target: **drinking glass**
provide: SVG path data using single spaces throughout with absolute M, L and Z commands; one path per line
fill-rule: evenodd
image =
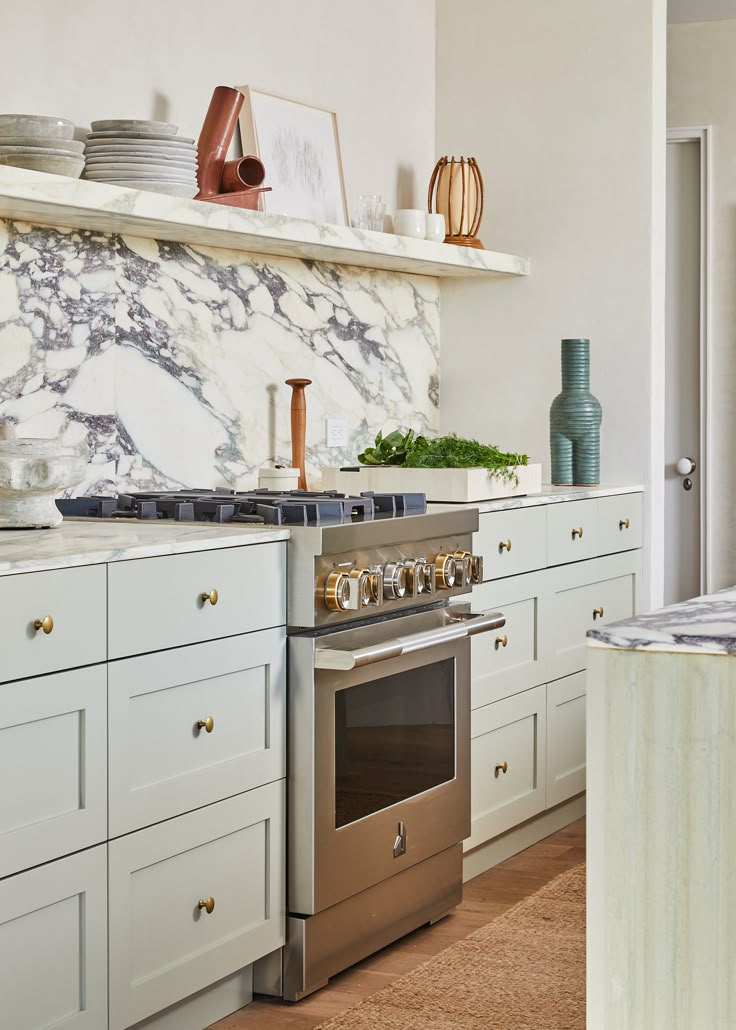
M 359 195 L 357 211 L 353 220 L 353 226 L 360 229 L 376 231 L 383 231 L 385 210 L 385 204 L 382 200 L 380 195 L 368 195 Z

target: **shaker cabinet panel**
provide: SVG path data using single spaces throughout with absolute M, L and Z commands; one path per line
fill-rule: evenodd
M 83 567 L 0 577 L 0 625 L 2 629 L 2 649 L 0 653 L 0 682 L 24 678 L 101 662 L 106 660 L 106 565 L 92 565 Z
M 641 493 L 629 494 L 600 498 L 598 502 L 601 546 L 601 553 L 612 553 L 624 550 L 641 548 L 643 540 L 643 498 Z
M 586 782 L 586 743 L 585 722 L 586 700 L 586 673 L 579 673 L 547 684 L 547 741 L 546 758 L 547 762 L 546 785 L 547 808 L 550 808 L 585 790 Z
M 196 552 L 185 554 L 112 563 L 109 567 L 109 658 L 115 659 L 253 631 L 285 624 L 285 544 L 277 543 Z
M 109 704 L 110 836 L 116 836 L 229 797 L 285 775 L 285 708 L 286 704 L 285 629 L 278 628 L 109 663 Z
M 106 844 L 0 881 L 0 1025 L 9 1030 L 107 1030 L 107 965 Z
M 106 666 L 100 665 L 0 685 L 0 809 L 0 877 L 104 841 L 107 835 Z
M 109 855 L 110 1030 L 122 1030 L 225 977 L 283 945 L 285 917 L 284 860 L 284 781 L 280 781 L 110 842 Z
M 484 580 L 492 580 L 528 572 L 545 567 L 547 562 L 546 551 L 546 505 L 481 513 L 479 517 L 479 529 L 474 535 L 473 546 L 474 552 L 484 558 Z
M 552 566 L 579 561 L 599 555 L 601 545 L 597 499 L 586 499 L 577 501 L 556 503 L 548 506 L 547 519 L 548 563 Z

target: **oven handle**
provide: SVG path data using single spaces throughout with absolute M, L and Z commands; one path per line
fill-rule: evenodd
M 427 631 L 398 637 L 353 650 L 342 650 L 318 646 L 315 653 L 315 669 L 349 671 L 353 669 L 437 646 L 503 627 L 506 621 L 505 616 L 499 612 L 483 613 L 459 613 L 455 616 L 449 608 L 447 615 L 448 623 Z

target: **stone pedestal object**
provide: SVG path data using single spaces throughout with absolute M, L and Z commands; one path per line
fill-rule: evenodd
M 555 398 L 550 409 L 551 480 L 554 485 L 598 485 L 600 481 L 600 429 L 602 418 L 602 409 L 598 400 L 590 391 L 590 340 L 582 338 L 561 340 L 562 392 Z
M 0 528 L 49 528 L 61 524 L 62 517 L 55 503 L 55 498 L 82 480 L 88 463 L 87 447 L 68 447 L 55 440 L 35 439 L 18 439 L 12 423 L 0 421 Z

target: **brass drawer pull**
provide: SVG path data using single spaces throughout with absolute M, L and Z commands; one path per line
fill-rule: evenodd
M 505 633 L 503 636 L 496 637 L 494 646 L 497 651 L 500 646 L 506 648 L 508 641 L 508 637 Z
M 508 770 L 508 764 L 505 760 L 503 763 L 497 763 L 495 766 L 494 776 L 498 779 L 499 772 L 506 774 Z
M 593 610 L 593 619 L 599 618 L 603 618 L 604 614 L 604 609 L 601 605 Z
M 197 726 L 199 730 L 205 729 L 208 734 L 212 732 L 214 728 L 214 719 L 210 716 L 203 720 L 201 719 L 197 721 Z
M 205 605 L 208 600 L 212 606 L 216 605 L 219 599 L 219 595 L 217 589 L 213 589 L 208 592 L 202 592 L 200 596 L 201 596 L 201 600 Z
M 51 633 L 54 627 L 54 620 L 50 615 L 46 615 L 41 619 L 37 619 L 34 621 L 33 626 L 36 631 L 41 630 L 47 635 Z
M 207 914 L 211 914 L 215 907 L 215 899 L 210 896 L 205 899 L 199 899 L 197 906 L 199 910 L 204 909 Z
M 505 540 L 507 541 L 499 541 L 499 553 L 503 553 L 504 549 L 505 551 L 510 552 L 512 548 L 512 543 L 510 539 Z
M 619 521 L 619 530 L 623 532 L 623 529 L 630 529 L 630 521 L 628 517 L 627 518 Z
M 577 528 L 573 528 L 572 533 L 572 539 L 574 540 L 578 538 L 582 539 L 583 535 L 583 526 Z

